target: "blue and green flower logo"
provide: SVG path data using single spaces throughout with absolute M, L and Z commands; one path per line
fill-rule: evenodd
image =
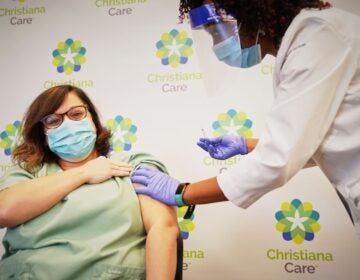
M 0 133 L 0 148 L 4 149 L 4 154 L 7 156 L 11 156 L 12 153 L 14 149 L 16 141 L 18 138 L 21 132 L 22 126 L 20 121 L 15 121 L 14 123 L 6 125 L 5 130 Z
M 189 238 L 189 233 L 195 229 L 195 225 L 193 222 L 195 216 L 192 214 L 190 218 L 186 219 L 183 218 L 188 208 L 188 206 L 181 206 L 183 207 L 178 207 L 177 210 L 178 222 L 182 237 L 185 240 Z
M 65 73 L 66 75 L 70 75 L 74 72 L 80 71 L 81 67 L 86 61 L 85 52 L 86 54 L 86 49 L 82 45 L 82 43 L 78 40 L 74 40 L 69 38 L 64 42 L 59 42 L 56 49 L 52 52 L 53 58 L 52 64 L 57 68 L 57 73 Z
M 129 118 L 125 118 L 119 115 L 114 118 L 106 121 L 106 126 L 113 134 L 110 141 L 111 149 L 112 150 L 119 153 L 123 151 L 129 151 L 134 143 L 137 141 L 136 133 L 138 128 L 131 122 L 133 121 Z
M 252 125 L 252 120 L 248 119 L 246 113 L 242 112 L 238 112 L 233 109 L 229 109 L 226 113 L 222 113 L 218 115 L 218 119 L 212 124 L 213 130 L 213 136 L 216 137 L 225 135 L 229 135 L 242 136 L 246 138 L 251 138 L 253 134 L 251 129 Z
M 315 233 L 320 230 L 320 225 L 318 222 L 320 216 L 318 212 L 314 210 L 312 205 L 310 202 L 306 202 L 302 203 L 299 199 L 295 199 L 290 202 L 292 203 L 286 202 L 282 203 L 280 211 L 276 212 L 275 217 L 278 222 L 276 224 L 276 229 L 280 232 L 282 232 L 283 239 L 287 241 L 292 241 L 296 244 L 301 244 L 305 241 L 311 241 L 315 238 Z
M 161 40 L 156 43 L 157 52 L 156 53 L 156 57 L 158 57 L 163 65 L 169 65 L 174 68 L 178 67 L 181 64 L 186 64 L 189 56 L 193 55 L 192 43 L 193 45 L 193 39 L 189 38 L 187 32 L 183 31 L 179 32 L 178 30 L 174 29 L 167 33 L 162 33 Z

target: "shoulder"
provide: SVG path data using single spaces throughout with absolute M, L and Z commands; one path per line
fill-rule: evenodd
M 39 177 L 41 177 L 53 174 L 60 171 L 61 170 L 59 166 L 55 163 L 45 163 L 43 164 L 38 166 L 34 168 L 31 172 L 23 168 L 18 164 L 15 164 L 11 165 L 4 175 L 0 178 L 0 189 L 2 189 L 15 184 L 21 181 L 27 180 Z
M 20 166 L 16 164 L 14 164 L 9 167 L 9 168 L 5 173 L 0 179 L 0 189 L 3 189 L 15 184 L 18 182 L 25 180 L 34 178 L 36 176 L 35 175 L 27 171 Z
M 148 153 L 142 152 L 130 152 L 116 153 L 112 152 L 108 157 L 115 160 L 128 163 L 133 165 L 134 169 L 140 165 L 143 164 L 153 165 L 162 171 L 166 171 L 166 168 L 164 164 L 158 159 L 154 156 Z
M 360 17 L 351 14 L 336 8 L 329 8 L 324 10 L 310 9 L 304 9 L 296 16 L 288 28 L 283 38 L 279 52 L 287 52 L 285 51 L 291 49 L 301 46 L 299 45 L 310 43 L 314 41 L 320 41 L 324 43 L 328 40 L 330 41 L 335 40 L 343 41 L 345 44 L 350 42 L 355 30 L 353 30 L 355 23 L 360 24 Z
M 340 59 L 346 55 L 354 55 L 353 46 L 354 40 L 350 39 L 353 35 L 352 29 L 352 25 L 348 23 L 343 23 L 343 18 L 348 13 L 335 8 L 331 8 L 323 10 L 302 10 L 290 25 L 283 38 L 276 60 L 276 66 L 275 73 L 278 77 L 281 70 L 284 70 L 285 64 L 289 65 L 288 61 L 292 61 L 290 67 L 285 67 L 293 71 L 292 67 L 296 67 L 296 69 L 314 69 L 321 64 L 323 68 L 329 67 L 333 67 Z M 355 16 L 350 21 L 357 20 Z
M 145 160 L 151 158 L 155 158 L 150 154 L 142 152 L 123 152 L 121 153 L 113 152 L 109 154 L 108 157 L 110 159 L 116 160 L 129 163 L 133 162 L 137 160 Z

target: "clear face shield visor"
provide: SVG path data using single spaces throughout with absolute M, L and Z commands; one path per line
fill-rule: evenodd
M 208 95 L 217 95 L 227 93 L 235 93 L 234 81 L 239 79 L 240 68 L 247 68 L 257 64 L 261 61 L 261 54 L 260 47 L 257 43 L 251 48 L 242 49 L 241 47 L 238 22 L 234 17 L 216 9 L 212 2 L 189 11 L 189 17 L 194 41 L 194 45 L 198 59 L 200 69 L 203 74 L 203 79 L 206 91 Z

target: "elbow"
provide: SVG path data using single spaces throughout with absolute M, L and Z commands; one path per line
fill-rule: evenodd
M 13 216 L 13 211 L 1 203 L 2 204 L 0 208 L 0 226 L 2 227 L 11 228 L 15 227 L 21 223 L 17 223 Z
M 158 222 L 151 226 L 150 231 L 153 233 L 161 234 L 161 235 L 165 234 L 172 239 L 177 239 L 180 234 L 180 230 L 178 225 L 177 220 L 171 219 L 167 219 L 159 221 Z
M 180 230 L 178 225 L 177 220 L 173 220 L 163 223 L 159 223 L 159 225 L 157 226 L 159 230 L 166 232 L 171 236 L 176 239 L 180 234 Z
M 0 226 L 3 227 L 7 227 L 8 221 L 8 212 L 7 207 L 3 204 L 5 204 L 3 200 L 1 198 L 0 201 Z
M 272 189 L 280 187 L 287 183 L 290 179 L 294 170 L 294 163 L 290 160 L 289 156 L 284 155 L 280 153 L 278 154 L 274 153 L 270 159 L 262 154 L 260 155 L 256 171 L 257 171 L 257 175 L 261 176 L 263 180 L 262 180 L 265 185 L 264 187 Z
M 12 226 L 11 222 L 8 217 L 7 211 L 2 208 L 4 207 L 1 207 L 0 212 L 0 227 L 10 227 Z

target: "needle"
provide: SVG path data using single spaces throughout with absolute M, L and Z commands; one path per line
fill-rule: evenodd
M 206 139 L 206 136 L 207 138 L 206 133 L 204 128 L 201 128 L 202 133 L 203 137 L 205 137 Z

